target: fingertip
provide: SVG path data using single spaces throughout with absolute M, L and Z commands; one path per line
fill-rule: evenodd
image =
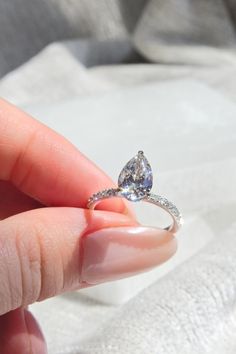
M 43 333 L 39 324 L 34 317 L 31 312 L 25 309 L 24 311 L 25 321 L 28 333 L 29 339 L 32 349 L 32 353 L 39 354 L 46 354 L 48 353 L 45 339 Z
M 40 327 L 35 319 L 31 313 L 27 310 L 22 308 L 18 308 L 5 314 L 0 317 L 0 354 L 13 354 L 26 353 L 43 354 L 47 354 L 47 347 Z

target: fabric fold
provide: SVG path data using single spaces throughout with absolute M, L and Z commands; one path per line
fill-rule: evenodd
M 134 40 L 136 47 L 143 56 L 152 62 L 171 64 L 214 65 L 235 62 L 234 52 L 235 48 L 235 38 L 234 25 L 232 21 L 232 17 L 228 9 L 226 1 L 218 0 L 202 0 L 194 1 L 184 0 L 178 3 L 174 0 L 169 0 L 164 2 L 161 0 L 151 0 L 148 4 L 135 30 L 134 36 Z

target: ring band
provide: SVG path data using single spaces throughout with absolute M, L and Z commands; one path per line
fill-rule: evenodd
M 150 193 L 152 186 L 152 182 L 153 180 L 151 166 L 141 150 L 138 154 L 127 163 L 121 172 L 118 181 L 118 188 L 113 188 L 105 189 L 94 194 L 88 199 L 87 207 L 90 209 L 95 209 L 96 205 L 102 200 L 115 197 L 125 198 L 134 202 L 142 201 L 150 203 L 160 207 L 170 214 L 173 223 L 164 229 L 174 233 L 176 233 L 184 222 L 180 212 L 175 205 L 164 197 Z

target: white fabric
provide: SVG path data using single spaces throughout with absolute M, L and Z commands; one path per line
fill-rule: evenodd
M 217 65 L 208 67 L 204 66 L 181 65 L 149 64 L 141 64 L 103 65 L 86 68 L 80 60 L 84 58 L 76 56 L 74 52 L 81 48 L 81 41 L 72 41 L 63 43 L 55 43 L 48 46 L 41 52 L 19 68 L 11 72 L 0 80 L 0 95 L 17 105 L 42 104 L 56 102 L 66 99 L 98 93 L 106 92 L 126 87 L 132 87 L 146 84 L 186 78 L 187 79 L 191 78 L 198 81 L 206 83 L 209 87 L 215 88 L 228 97 L 236 101 L 236 62 L 234 56 L 231 56 L 231 62 L 224 65 Z M 120 60 L 130 53 L 129 43 L 125 41 L 115 41 L 111 47 L 111 51 L 115 47 L 115 51 Z M 97 62 L 104 60 L 100 56 L 99 50 L 95 47 L 90 55 L 97 55 Z M 208 56 L 207 49 L 201 53 L 204 56 Z M 110 44 L 104 50 L 106 54 L 109 50 Z M 103 48 L 103 42 L 101 44 Z

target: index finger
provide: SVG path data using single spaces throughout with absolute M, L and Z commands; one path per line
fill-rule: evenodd
M 72 145 L 69 141 L 46 126 L 4 100 L 0 99 L 0 179 L 10 181 L 23 192 L 47 206 L 65 206 L 86 207 L 88 198 L 94 193 L 102 189 L 114 187 L 114 184 L 106 174 Z M 132 214 L 127 205 L 121 198 L 103 201 L 103 207 L 107 210 Z

